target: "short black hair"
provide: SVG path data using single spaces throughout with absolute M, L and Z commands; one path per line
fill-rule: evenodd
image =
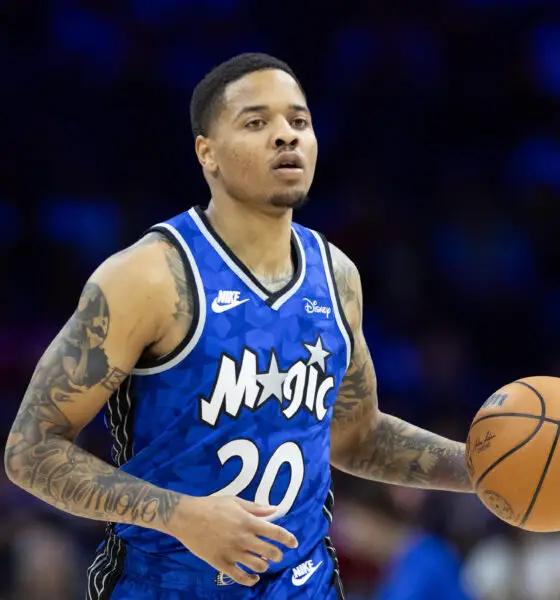
M 271 69 L 281 70 L 289 74 L 296 82 L 303 92 L 301 84 L 290 67 L 284 61 L 263 53 L 242 53 L 218 65 L 205 76 L 197 85 L 193 93 L 190 106 L 190 115 L 192 132 L 195 138 L 199 135 L 207 136 L 211 125 L 219 111 L 226 87 L 230 84 L 253 72 Z

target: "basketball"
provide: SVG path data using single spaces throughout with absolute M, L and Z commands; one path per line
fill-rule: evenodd
M 507 384 L 489 397 L 474 418 L 468 435 L 466 453 L 468 470 L 478 497 L 489 510 L 502 520 L 512 525 L 529 531 L 546 532 L 560 531 L 560 450 L 557 446 L 560 435 L 560 378 L 537 376 L 523 379 Z

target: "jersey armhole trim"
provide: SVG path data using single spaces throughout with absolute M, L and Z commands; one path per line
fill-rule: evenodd
M 157 374 L 172 368 L 185 359 L 192 351 L 200 339 L 206 319 L 206 298 L 200 274 L 191 251 L 181 234 L 171 225 L 167 223 L 160 223 L 150 228 L 146 233 L 156 232 L 164 236 L 174 247 L 178 252 L 184 267 L 187 280 L 192 296 L 193 308 L 192 322 L 186 335 L 180 343 L 169 353 L 158 358 L 139 361 L 137 365 L 131 372 L 135 375 L 150 375 Z
M 347 345 L 347 369 L 349 368 L 354 350 L 354 337 L 344 312 L 337 286 L 332 258 L 328 241 L 322 234 L 312 230 L 310 230 L 317 240 L 321 253 L 324 265 L 328 285 L 334 310 L 335 318 Z

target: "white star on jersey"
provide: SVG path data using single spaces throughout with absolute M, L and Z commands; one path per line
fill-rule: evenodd
M 315 345 L 303 343 L 310 355 L 307 365 L 310 366 L 316 363 L 322 370 L 324 374 L 326 370 L 325 360 L 333 353 L 323 349 L 322 341 L 320 335 L 318 335 Z
M 267 372 L 258 374 L 256 378 L 258 383 L 263 386 L 257 405 L 258 408 L 271 397 L 276 397 L 282 406 L 283 395 L 282 386 L 287 374 L 286 372 L 280 372 L 275 352 L 273 349 L 271 356 L 269 367 Z

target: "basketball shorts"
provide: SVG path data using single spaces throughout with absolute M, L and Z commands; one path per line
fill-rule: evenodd
M 98 552 L 94 561 L 88 570 L 88 585 L 86 600 L 227 600 L 340 600 L 344 599 L 336 556 L 329 537 L 322 541 L 296 566 L 276 573 L 262 574 L 259 582 L 253 587 L 243 586 L 209 568 L 203 571 L 192 571 L 177 563 L 171 569 L 167 561 L 165 569 L 160 568 L 153 555 L 149 555 L 127 545 L 117 537 L 112 534 Z

